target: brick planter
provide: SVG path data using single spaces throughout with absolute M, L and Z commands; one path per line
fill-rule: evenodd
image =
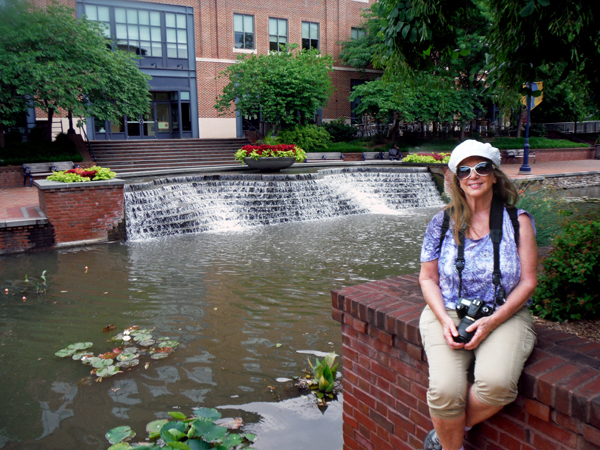
M 332 291 L 332 317 L 342 324 L 343 345 L 344 405 L 343 421 L 344 449 L 378 450 L 421 449 L 425 435 L 432 427 L 426 402 L 426 391 L 428 384 L 428 367 L 418 328 L 420 314 L 425 304 L 416 274 L 397 277 Z M 519 395 L 516 401 L 487 421 L 476 426 L 469 432 L 465 448 L 469 450 L 583 450 L 600 449 L 600 344 L 560 332 L 537 326 L 538 343 L 527 363 L 520 380 Z
M 125 236 L 124 198 L 123 191 L 124 181 L 117 179 L 82 183 L 64 183 L 45 180 L 34 181 L 39 193 L 39 203 L 41 209 L 54 229 L 55 245 L 92 242 L 102 242 L 123 240 Z

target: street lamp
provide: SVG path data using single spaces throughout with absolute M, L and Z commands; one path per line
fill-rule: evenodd
M 523 163 L 519 170 L 519 174 L 531 174 L 531 168 L 529 165 L 529 151 L 530 147 L 529 142 L 530 115 L 531 107 L 531 94 L 532 85 L 529 81 L 526 85 L 527 89 L 526 103 L 527 109 L 526 130 L 524 148 L 523 159 Z

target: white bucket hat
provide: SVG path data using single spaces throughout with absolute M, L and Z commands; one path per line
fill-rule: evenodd
M 484 143 L 473 140 L 466 140 L 457 146 L 452 152 L 448 166 L 453 173 L 456 173 L 457 166 L 465 159 L 472 156 L 479 156 L 491 160 L 494 165 L 499 168 L 501 164 L 501 158 L 499 150 L 488 143 Z

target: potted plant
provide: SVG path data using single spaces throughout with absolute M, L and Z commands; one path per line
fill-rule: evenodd
M 251 168 L 264 171 L 277 171 L 291 166 L 296 162 L 303 162 L 306 156 L 305 152 L 299 147 L 293 144 L 289 145 L 284 144 L 272 145 L 262 144 L 264 145 L 246 145 L 236 152 L 235 159 L 247 165 Z
M 103 168 L 99 166 L 94 166 L 86 169 L 78 168 L 55 172 L 51 175 L 47 177 L 48 180 L 69 183 L 80 182 L 99 181 L 112 179 L 117 175 L 108 168 Z

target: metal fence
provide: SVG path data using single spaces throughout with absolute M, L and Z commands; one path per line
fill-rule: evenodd
M 570 122 L 548 123 L 543 124 L 545 127 L 547 132 L 554 131 L 564 133 L 569 133 L 573 134 L 578 133 L 595 133 L 600 132 L 600 121 L 586 121 L 582 122 Z

